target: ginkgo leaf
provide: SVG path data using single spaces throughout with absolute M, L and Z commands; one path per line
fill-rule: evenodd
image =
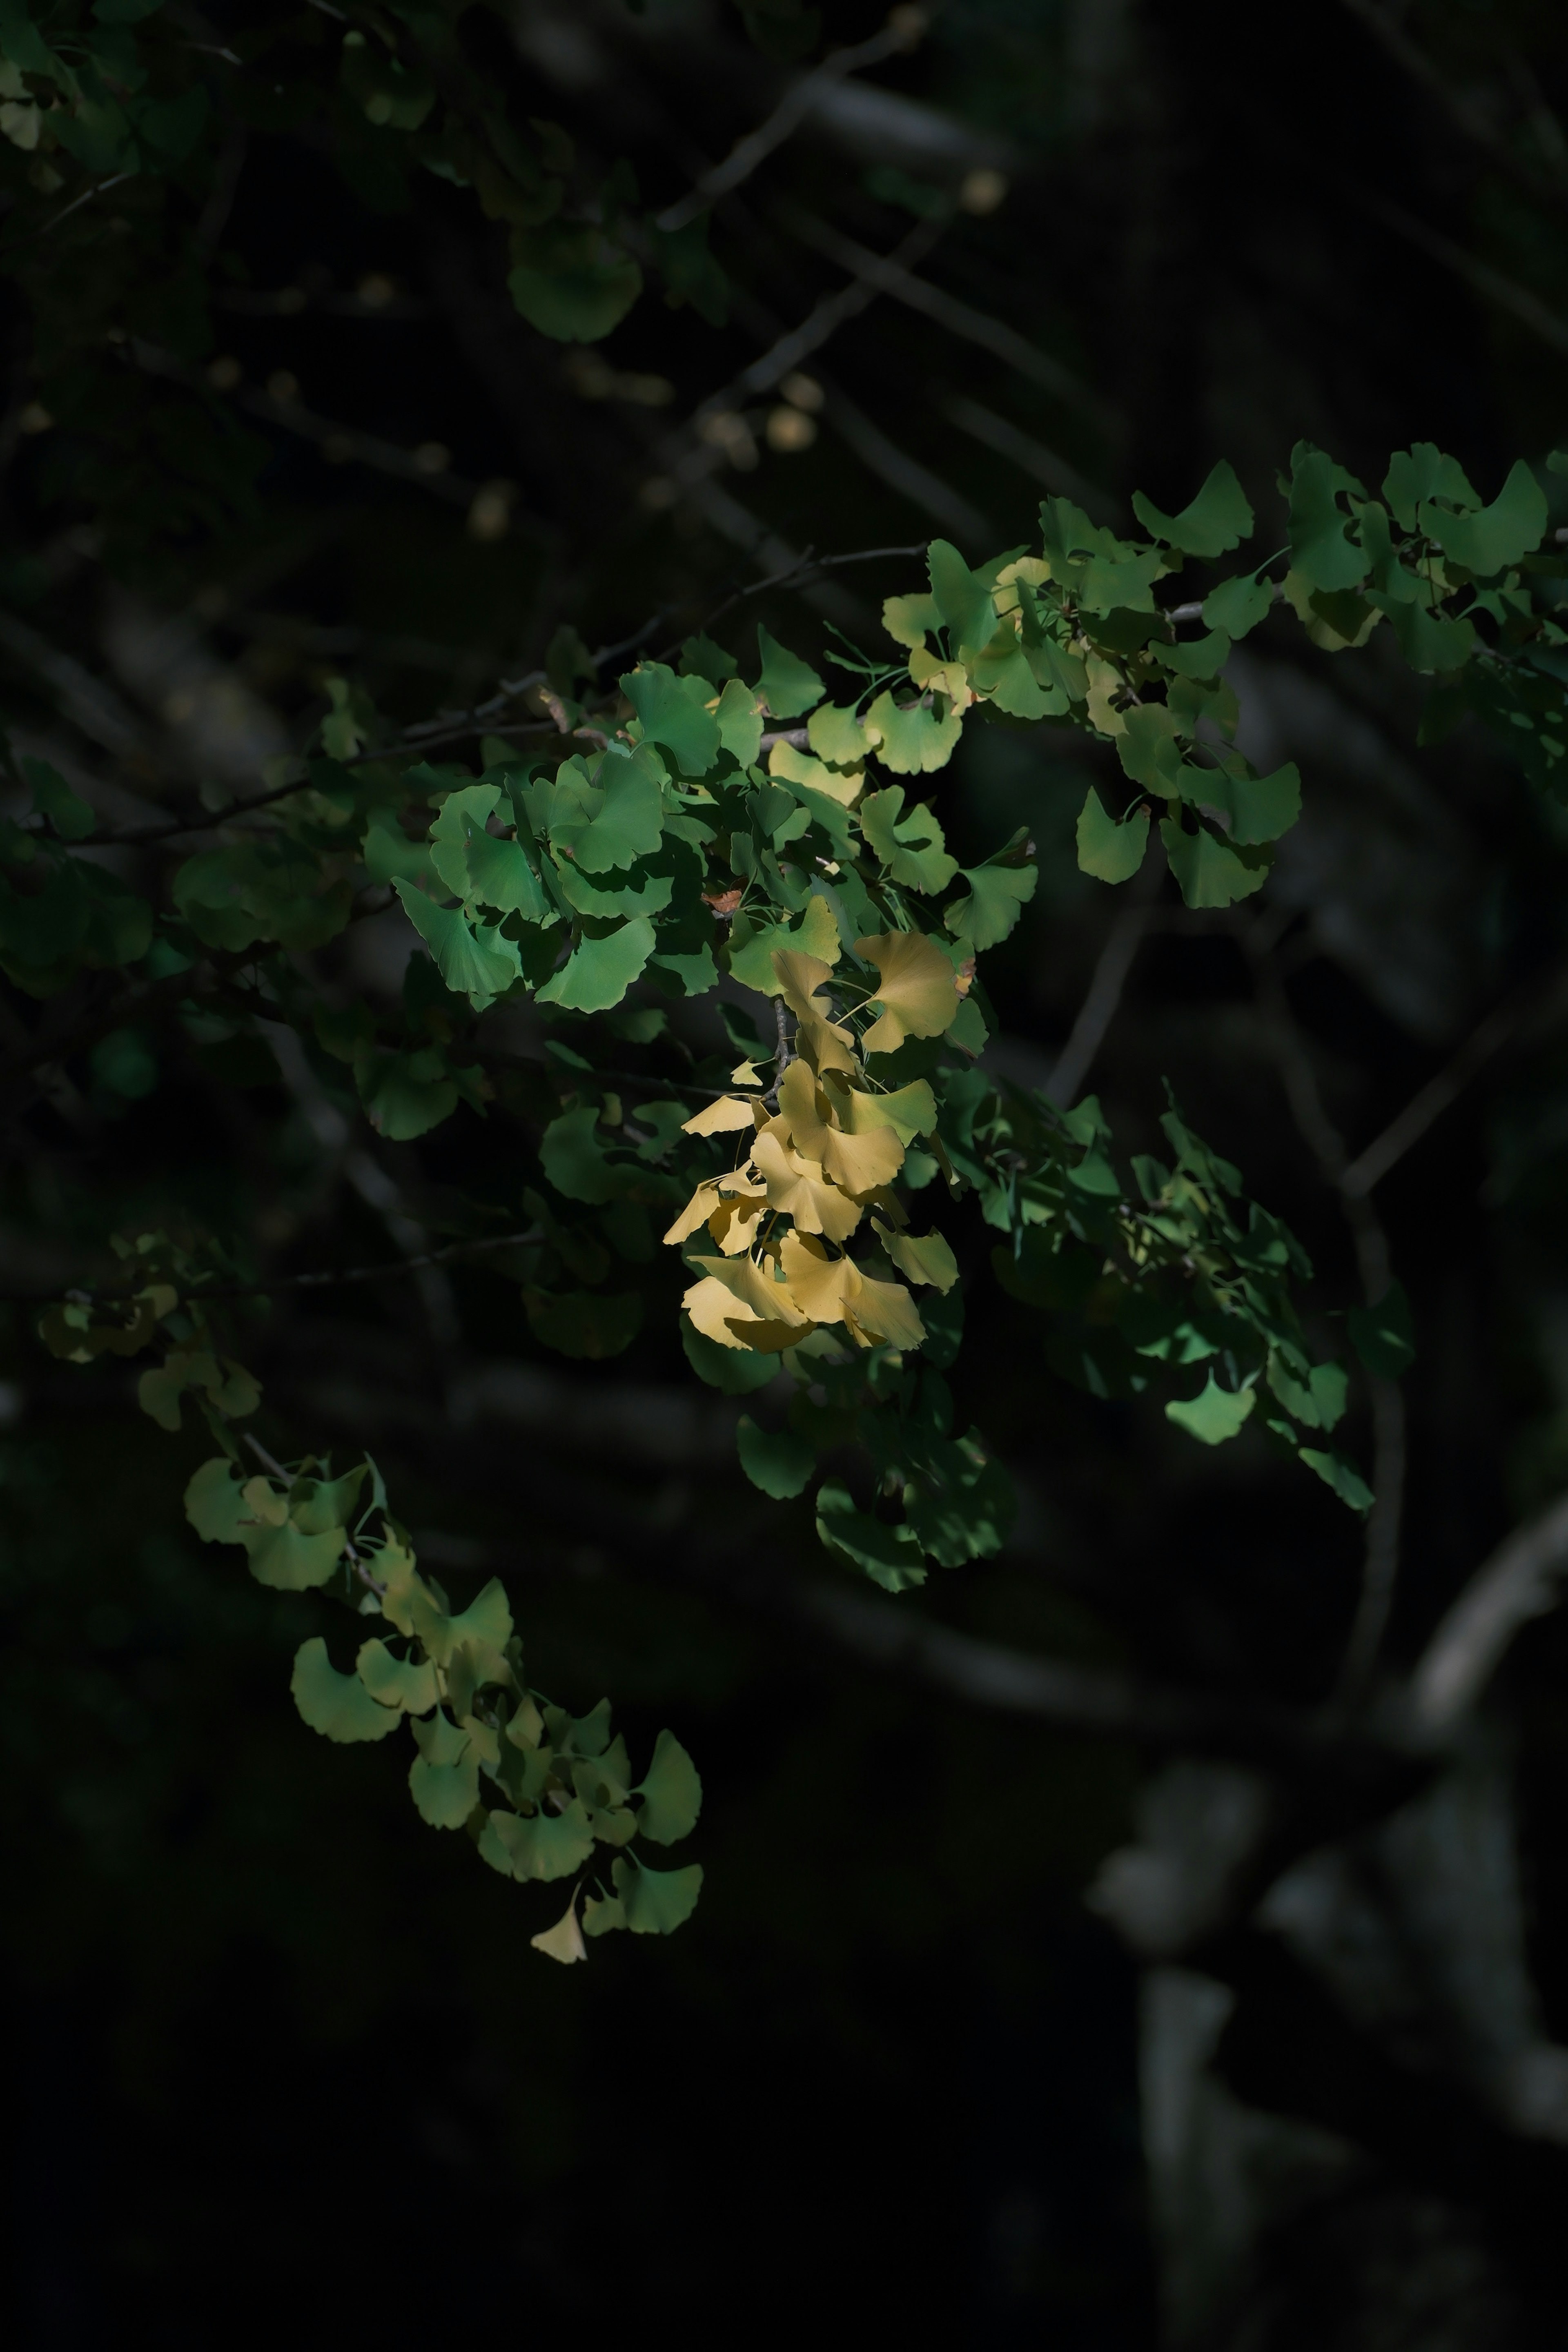
M 818 760 L 841 768 L 853 769 L 862 766 L 869 747 L 856 710 L 824 703 L 813 711 L 807 723 L 808 740 Z
M 910 1528 L 883 1522 L 858 1510 L 847 1488 L 839 1481 L 828 1481 L 820 1488 L 816 1498 L 818 1536 L 827 1549 L 843 1556 L 886 1590 L 897 1593 L 923 1583 L 926 1576 L 921 1548 Z
M 757 634 L 759 651 L 763 667 L 757 690 L 774 719 L 786 720 L 799 717 L 821 700 L 824 693 L 823 681 L 810 667 L 773 638 L 765 627 L 759 624 Z
M 827 1097 L 819 1097 L 814 1072 L 799 1058 L 793 1062 L 779 1083 L 778 1097 L 780 1117 L 787 1120 L 794 1147 L 806 1160 L 820 1164 L 828 1179 L 847 1192 L 858 1194 L 891 1181 L 903 1163 L 904 1147 L 890 1124 L 872 1125 L 860 1133 L 846 1132 L 829 1123 Z
M 743 768 L 749 768 L 755 762 L 764 725 L 758 691 L 743 685 L 738 677 L 731 677 L 725 684 L 719 698 L 715 715 L 721 746 Z
M 830 1181 L 820 1165 L 785 1149 L 776 1135 L 766 1130 L 758 1137 L 752 1150 L 752 1162 L 766 1187 L 769 1206 L 790 1216 L 803 1232 L 825 1234 L 835 1242 L 846 1239 L 860 1221 L 861 1206 Z
M 679 678 L 663 664 L 647 662 L 620 678 L 619 685 L 637 712 L 645 740 L 662 745 L 674 753 L 683 773 L 701 778 L 712 768 L 721 748 L 719 720 L 687 694 Z
M 184 1497 L 186 1517 L 203 1540 L 240 1542 L 240 1527 L 247 1509 L 241 1488 L 228 1460 L 221 1455 L 202 1465 L 188 1482 Z
M 469 1734 L 451 1723 L 440 1708 L 428 1720 L 410 1719 L 419 1753 L 409 1769 L 409 1786 L 418 1812 L 430 1826 L 447 1829 L 463 1828 L 477 1803 L 479 1763 Z
M 854 1334 L 873 1344 L 884 1343 L 904 1351 L 918 1349 L 926 1338 L 925 1328 L 910 1293 L 902 1285 L 884 1282 L 863 1275 L 853 1297 L 846 1300 L 845 1319 Z
M 586 1949 L 577 1915 L 577 1894 L 574 1890 L 566 1910 L 560 1920 L 550 1928 L 530 1937 L 531 1948 L 564 1965 L 586 1959 Z
M 763 994 L 775 995 L 781 992 L 773 956 L 802 956 L 823 963 L 825 971 L 839 960 L 840 943 L 837 924 L 827 900 L 815 893 L 798 917 L 791 921 L 766 924 L 739 939 L 739 923 L 734 927 L 730 960 L 731 977 Z
M 742 1468 L 751 1483 L 773 1500 L 784 1500 L 799 1495 L 810 1480 L 816 1459 L 814 1446 L 788 1428 L 776 1433 L 763 1431 L 748 1415 L 742 1414 L 737 1424 L 737 1449 Z
M 441 908 L 427 895 L 399 877 L 393 885 L 412 923 L 431 948 L 443 980 L 455 993 L 468 995 L 478 1009 L 483 1010 L 522 975 L 516 946 L 491 929 L 479 933 L 470 927 L 458 908 Z
M 668 1934 L 685 1923 L 696 1906 L 703 1879 L 701 1865 L 693 1864 L 674 1872 L 655 1872 L 628 1856 L 617 1859 L 611 1874 L 627 1927 L 635 1934 Z
M 1170 1400 L 1164 1407 L 1166 1417 L 1205 1444 L 1214 1445 L 1234 1439 L 1253 1411 L 1257 1400 L 1255 1389 L 1230 1391 L 1220 1388 L 1210 1370 L 1203 1391 L 1193 1400 Z
M 857 940 L 856 952 L 877 966 L 880 980 L 872 1001 L 881 1005 L 881 1016 L 862 1037 L 862 1051 L 871 1054 L 895 1051 L 909 1036 L 930 1037 L 944 1034 L 961 1004 L 952 963 L 926 936 L 918 932 L 897 932 Z
M 549 1882 L 569 1876 L 579 1870 L 593 1850 L 594 1836 L 582 1799 L 575 1797 L 558 1813 L 543 1806 L 531 1817 L 501 1811 L 490 1811 L 479 1839 L 479 1853 L 493 1866 L 519 1880 Z
M 307 1640 L 296 1653 L 289 1687 L 301 1717 L 310 1727 L 333 1741 L 344 1744 L 381 1740 L 396 1728 L 403 1717 L 396 1708 L 379 1705 L 357 1675 L 340 1674 L 331 1664 L 325 1642 L 319 1636 Z
M 959 1268 L 946 1237 L 936 1232 L 920 1237 L 893 1232 L 878 1220 L 872 1222 L 894 1265 L 910 1280 L 920 1285 L 932 1286 L 944 1296 L 958 1279 Z
M 877 1126 L 891 1127 L 907 1148 L 918 1136 L 929 1134 L 937 1127 L 937 1106 L 931 1087 L 925 1079 L 915 1080 L 897 1090 L 873 1095 L 850 1088 L 832 1073 L 823 1081 L 839 1111 L 842 1125 L 851 1133 L 862 1133 Z
M 562 970 L 536 992 L 539 1001 L 584 1013 L 607 1010 L 619 1003 L 645 969 L 655 946 L 654 927 L 646 916 L 637 916 L 598 938 L 583 937 Z
M 696 1328 L 722 1346 L 777 1351 L 803 1331 L 806 1320 L 784 1285 L 772 1280 L 752 1259 L 743 1256 L 733 1261 L 695 1256 L 689 1263 L 704 1269 L 704 1276 L 686 1292 L 681 1304 Z
M 751 1102 L 733 1097 L 721 1097 L 682 1122 L 682 1131 L 689 1134 L 705 1135 L 754 1128 L 753 1106 Z
M 641 1795 L 644 1801 L 637 1821 L 639 1833 L 662 1845 L 677 1843 L 690 1832 L 700 1815 L 702 1798 L 701 1781 L 688 1752 L 668 1730 L 659 1731 L 648 1771 L 632 1793 Z
M 426 1714 L 437 1703 L 437 1692 L 434 1667 L 429 1661 L 397 1660 L 377 1636 L 364 1642 L 356 1657 L 356 1673 L 367 1690 L 382 1706 L 416 1715 Z
M 797 1232 L 785 1234 L 781 1246 L 781 1265 L 791 1294 L 802 1314 L 819 1325 L 844 1320 L 846 1298 L 858 1294 L 862 1281 L 858 1267 L 847 1256 L 831 1257 L 818 1240 Z
M 341 1557 L 348 1537 L 342 1526 L 307 1536 L 287 1521 L 281 1526 L 241 1532 L 249 1559 L 250 1572 L 259 1583 L 271 1589 L 296 1591 L 317 1588 L 327 1581 Z
M 1160 831 L 1171 868 L 1190 908 L 1222 908 L 1256 892 L 1268 877 L 1268 857 L 1263 850 L 1239 852 L 1201 826 L 1187 834 L 1173 819 L 1161 821 Z
M 1135 514 L 1152 536 L 1194 558 L 1211 560 L 1234 549 L 1241 541 L 1252 536 L 1254 514 L 1231 466 L 1223 459 L 1215 465 L 1194 499 L 1175 518 L 1165 515 L 1140 492 L 1134 492 L 1131 502 Z
M 904 774 L 931 772 L 946 764 L 962 734 L 963 719 L 952 707 L 942 716 L 922 700 L 908 707 L 896 704 L 890 692 L 884 691 L 873 700 L 863 721 L 867 738 L 876 745 L 881 763 L 895 773 Z

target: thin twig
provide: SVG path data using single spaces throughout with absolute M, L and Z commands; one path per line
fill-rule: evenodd
M 914 47 L 922 29 L 906 14 L 861 43 L 837 50 L 794 84 L 765 121 L 736 144 L 729 157 L 702 174 L 686 196 L 670 205 L 658 218 L 657 226 L 668 234 L 685 226 L 717 200 L 747 180 L 773 152 L 788 140 L 806 119 L 823 90 L 850 75 Z
M 1363 23 L 1385 52 L 1417 86 L 1421 88 L 1467 139 L 1488 153 L 1499 168 L 1531 196 L 1560 205 L 1568 200 L 1568 187 L 1561 178 L 1541 173 L 1508 145 L 1481 109 L 1465 93 L 1451 87 L 1429 55 L 1375 0 L 1343 0 L 1343 5 Z
M 1147 858 L 1132 887 L 1133 902 L 1120 911 L 1104 942 L 1084 999 L 1044 1093 L 1058 1109 L 1068 1110 L 1079 1091 L 1115 1017 L 1136 953 L 1151 925 L 1162 870 L 1156 859 Z
M 880 256 L 797 205 L 787 204 L 775 207 L 773 216 L 792 235 L 860 279 L 937 323 L 959 338 L 984 349 L 1065 404 L 1087 413 L 1106 425 L 1112 423 L 1102 402 L 1081 379 L 1013 328 L 945 292 L 915 274 L 897 255 Z
M 1350 1163 L 1344 1139 L 1330 1118 L 1272 957 L 1272 947 L 1258 924 L 1245 924 L 1237 932 L 1252 966 L 1260 1005 L 1273 1038 L 1280 1075 L 1296 1124 L 1338 1200 L 1352 1237 L 1363 1297 L 1370 1307 L 1385 1297 L 1394 1278 L 1386 1233 L 1366 1192 L 1347 1192 L 1344 1185 Z M 1367 1528 L 1360 1595 L 1339 1678 L 1338 1697 L 1348 1709 L 1363 1700 L 1372 1681 L 1392 1606 L 1398 1570 L 1406 1460 L 1405 1407 L 1399 1383 L 1369 1371 L 1368 1381 L 1373 1421 L 1373 1503 Z

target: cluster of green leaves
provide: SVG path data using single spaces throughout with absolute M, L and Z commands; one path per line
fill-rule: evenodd
M 999 1285 L 1014 1297 L 1053 1317 L 1046 1350 L 1054 1370 L 1097 1396 L 1131 1396 L 1147 1389 L 1158 1365 L 1203 1371 L 1197 1393 L 1168 1398 L 1163 1411 L 1173 1423 L 1210 1446 L 1236 1436 L 1261 1403 L 1263 1423 L 1356 1511 L 1371 1507 L 1371 1490 L 1328 1439 L 1347 1408 L 1348 1376 L 1342 1365 L 1312 1358 L 1291 1287 L 1312 1272 L 1299 1240 L 1257 1202 L 1239 1209 L 1240 1173 L 1201 1141 L 1172 1107 L 1162 1120 L 1173 1164 L 1138 1154 L 1127 1187 L 1111 1160 L 1110 1128 L 1094 1097 L 1059 1118 L 1017 1089 L 972 1089 L 953 1096 L 951 1157 L 977 1187 L 985 1221 L 1008 1236 L 991 1257 Z
M 585 1957 L 584 1938 L 625 1927 L 637 1933 L 669 1933 L 690 1915 L 701 1888 L 701 1866 L 655 1870 L 629 1849 L 634 1837 L 665 1847 L 687 1837 L 700 1811 L 701 1786 L 689 1757 L 669 1732 L 660 1732 L 647 1772 L 635 1783 L 623 1738 L 612 1736 L 608 1701 L 576 1718 L 528 1687 L 506 1591 L 492 1579 L 465 1610 L 456 1612 L 438 1581 L 419 1570 L 407 1531 L 390 1513 L 380 1471 L 370 1458 L 335 1477 L 329 1461 L 279 1465 L 252 1443 L 260 1469 L 246 1465 L 233 1424 L 259 1407 L 260 1384 L 216 1344 L 209 1289 L 232 1270 L 213 1243 L 195 1251 L 159 1234 L 111 1237 L 128 1282 L 114 1297 L 72 1297 L 42 1317 L 39 1334 L 55 1355 L 78 1364 L 162 1349 L 162 1360 L 140 1376 L 141 1406 L 171 1433 L 180 1430 L 182 1399 L 191 1395 L 223 1450 L 195 1471 L 185 1491 L 186 1517 L 204 1540 L 238 1545 L 257 1582 L 275 1591 L 315 1591 L 388 1627 L 361 1642 L 352 1672 L 338 1671 L 321 1635 L 300 1645 L 289 1686 L 302 1719 L 339 1744 L 379 1742 L 407 1723 L 416 1750 L 408 1782 L 419 1816 L 436 1829 L 465 1829 L 489 1866 L 521 1883 L 577 1879 L 563 1917 L 531 1939 L 539 1949 L 565 1963 Z M 615 1850 L 609 1885 L 585 1895 L 580 1875 L 599 1844 Z
M 1305 446 L 1284 480 L 1289 564 L 1277 598 L 1267 562 L 1178 611 L 1152 591 L 1188 560 L 1213 565 L 1252 529 L 1252 514 L 1226 467 L 1174 518 L 1135 501 L 1152 541 L 1117 540 L 1057 499 L 1041 509 L 1041 548 L 973 567 L 943 541 L 931 548 L 927 588 L 885 606 L 891 656 L 847 656 L 848 698 L 763 627 L 749 664 L 701 634 L 605 687 L 569 631 L 552 647 L 552 751 L 531 761 L 486 738 L 479 764 L 412 762 L 356 685 L 336 681 L 313 753 L 269 772 L 262 799 L 202 822 L 215 845 L 171 850 L 160 900 L 140 898 L 82 853 L 97 841 L 91 812 L 41 762 L 16 772 L 32 809 L 0 833 L 0 966 L 39 997 L 107 965 L 213 1049 L 260 1048 L 260 1023 L 292 1027 L 322 1087 L 392 1139 L 423 1136 L 466 1105 L 516 1118 L 536 1147 L 518 1186 L 528 1229 L 496 1260 L 543 1344 L 589 1360 L 616 1354 L 639 1329 L 647 1287 L 658 1230 L 684 1261 L 681 1338 L 694 1371 L 729 1395 L 759 1397 L 737 1433 L 745 1475 L 777 1502 L 807 1493 L 826 1549 L 891 1591 L 999 1548 L 1009 1520 L 1007 1481 L 948 1385 L 963 1328 L 957 1259 L 940 1230 L 914 1231 L 912 1200 L 977 1195 L 1004 1288 L 1049 1317 L 1048 1360 L 1099 1395 L 1163 1386 L 1171 1423 L 1210 1445 L 1264 1426 L 1357 1511 L 1372 1497 L 1331 1436 L 1346 1410 L 1346 1370 L 1312 1356 L 1293 1295 L 1310 1272 L 1299 1245 L 1171 1110 L 1168 1165 L 1146 1156 L 1119 1170 L 1097 1104 L 1062 1113 L 975 1066 L 997 1022 L 976 964 L 1012 931 L 1036 887 L 1032 846 L 1023 834 L 961 869 L 921 782 L 949 761 L 965 723 L 1071 725 L 1114 745 L 1134 796 L 1114 821 L 1092 791 L 1079 820 L 1080 859 L 1090 873 L 1123 879 L 1143 861 L 1155 804 L 1167 858 L 1190 904 L 1222 905 L 1256 888 L 1300 800 L 1294 768 L 1259 777 L 1229 748 L 1238 712 L 1222 665 L 1277 600 L 1329 651 L 1364 642 L 1382 620 L 1412 666 L 1435 678 L 1431 725 L 1462 701 L 1500 722 L 1535 774 L 1554 781 L 1561 742 L 1557 556 L 1543 552 L 1546 499 L 1525 467 L 1484 507 L 1452 461 L 1424 446 L 1394 457 L 1381 502 Z M 75 1297 L 45 1318 L 47 1343 L 76 1360 L 160 1345 L 142 1401 L 169 1428 L 190 1394 L 235 1458 L 228 1423 L 258 1402 L 201 1302 L 233 1267 L 142 1241 L 118 1306 Z M 326 1524 L 308 1470 L 261 1483 L 217 1464 L 234 1534 L 274 1582 L 321 1559 L 323 1578 L 355 1574 L 346 1509 Z M 560 1766 L 543 1828 L 482 1830 L 488 1856 L 563 1853 L 567 1821 L 628 1821 L 625 1771 L 577 1783 L 606 1753 L 542 1717 Z M 311 959 L 353 922 L 396 901 L 420 940 L 394 1010 L 341 1000 Z M 485 1685 L 490 1717 L 439 1715 L 420 1733 L 422 1767 L 491 1776 L 512 1684 Z M 311 1656 L 309 1706 L 380 1733 L 384 1696 Z M 544 1062 L 521 1063 L 491 1042 L 493 1007 L 531 1002 L 549 1030 Z M 1394 1298 L 1350 1331 L 1369 1370 L 1394 1377 L 1408 1351 Z M 724 1043 L 701 1057 L 668 1019 L 679 1002 L 711 996 Z M 645 1902 L 624 1861 L 616 1885 L 628 1925 Z M 783 1374 L 786 1403 L 759 1394 Z
M 577 1879 L 598 1844 L 615 1850 L 610 1886 L 586 1895 L 579 1920 L 579 1883 L 559 1923 L 531 1938 L 536 1947 L 563 1962 L 584 1957 L 584 1937 L 624 1927 L 637 1933 L 668 1933 L 690 1916 L 701 1885 L 700 1865 L 656 1871 L 629 1850 L 637 1836 L 664 1847 L 688 1836 L 700 1811 L 700 1783 L 688 1755 L 668 1731 L 660 1733 L 647 1772 L 635 1783 L 624 1740 L 612 1736 L 608 1701 L 576 1718 L 528 1688 L 505 1590 L 493 1579 L 462 1612 L 455 1612 L 438 1582 L 418 1570 L 406 1533 L 389 1515 L 379 1473 L 368 1460 L 339 1477 L 311 1461 L 250 1476 L 226 1454 L 201 1466 L 186 1489 L 186 1513 L 204 1539 L 242 1545 L 257 1580 L 283 1591 L 321 1590 L 389 1628 L 361 1642 L 351 1673 L 337 1670 L 321 1636 L 309 1638 L 297 1652 L 290 1686 L 302 1720 L 329 1739 L 344 1744 L 382 1741 L 407 1722 L 415 1750 L 408 1787 L 421 1818 L 435 1829 L 465 1830 L 492 1869 L 521 1883 Z

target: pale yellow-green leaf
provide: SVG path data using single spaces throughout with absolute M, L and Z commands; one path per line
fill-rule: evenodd
M 921 932 L 898 932 L 858 940 L 855 951 L 876 965 L 880 979 L 873 1001 L 881 1003 L 881 1016 L 862 1038 L 862 1049 L 868 1054 L 895 1051 L 909 1036 L 930 1037 L 943 1034 L 956 1015 L 961 1003 L 954 969 L 949 959 Z
M 530 1938 L 531 1948 L 559 1962 L 569 1965 L 587 1958 L 586 1950 L 577 1915 L 577 1895 L 575 1890 L 564 1914 L 553 1927 Z
M 921 1237 L 898 1234 L 874 1219 L 874 1224 L 894 1265 L 911 1282 L 933 1286 L 945 1296 L 958 1279 L 959 1269 L 945 1236 L 934 1232 Z

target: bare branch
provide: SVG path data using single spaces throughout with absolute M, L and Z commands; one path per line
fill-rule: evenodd
M 856 73 L 915 47 L 924 28 L 919 11 L 900 9 L 880 31 L 858 44 L 837 50 L 794 84 L 765 121 L 739 142 L 725 161 L 704 173 L 686 196 L 670 205 L 658 217 L 657 226 L 668 233 L 682 228 L 715 202 L 746 181 L 805 121 L 825 89 Z
M 1153 859 L 1147 859 L 1133 886 L 1134 904 L 1125 907 L 1118 915 L 1104 943 L 1088 991 L 1046 1090 L 1047 1097 L 1058 1109 L 1068 1110 L 1080 1089 L 1110 1029 L 1138 950 L 1150 928 L 1162 870 Z
M 1415 1726 L 1425 1733 L 1448 1732 L 1475 1704 L 1517 1633 L 1527 1622 L 1556 1607 L 1568 1567 L 1568 1498 L 1567 1495 L 1510 1536 L 1471 1580 L 1440 1622 L 1410 1680 L 1410 1705 Z
M 1375 1307 L 1386 1295 L 1394 1277 L 1386 1233 L 1365 1191 L 1348 1192 L 1345 1181 L 1350 1163 L 1344 1139 L 1328 1115 L 1300 1031 L 1295 1023 L 1272 954 L 1272 945 L 1261 919 L 1240 927 L 1237 935 L 1249 960 L 1289 1107 L 1300 1131 L 1339 1201 L 1352 1234 L 1365 1303 Z M 1368 1524 L 1359 1601 L 1340 1675 L 1339 1696 L 1347 1707 L 1359 1702 L 1369 1689 L 1390 1613 L 1398 1569 L 1406 1460 L 1405 1410 L 1398 1383 L 1368 1372 L 1373 1420 L 1373 1506 Z
M 938 397 L 936 404 L 941 413 L 964 432 L 1044 487 L 1050 494 L 1072 499 L 1095 520 L 1109 524 L 1117 514 L 1113 500 L 1080 476 L 1065 457 L 982 404 L 960 394 Z
M 1465 138 L 1486 152 L 1501 171 L 1531 196 L 1560 205 L 1568 199 L 1568 186 L 1557 176 L 1542 173 L 1510 147 L 1485 113 L 1470 98 L 1448 84 L 1435 61 L 1377 0 L 1342 0 L 1345 6 L 1364 26 L 1385 52 L 1417 86 L 1424 89 Z
M 1357 190 L 1358 201 L 1394 231 L 1470 285 L 1482 298 L 1512 315 L 1557 352 L 1568 355 L 1568 323 L 1539 297 L 1404 210 L 1363 186 Z
M 1064 403 L 1109 425 L 1113 422 L 1100 398 L 1068 367 L 1039 349 L 1014 329 L 918 277 L 899 255 L 880 256 L 797 205 L 776 206 L 773 215 L 790 233 L 867 284 L 927 317 L 959 338 L 984 349 Z

